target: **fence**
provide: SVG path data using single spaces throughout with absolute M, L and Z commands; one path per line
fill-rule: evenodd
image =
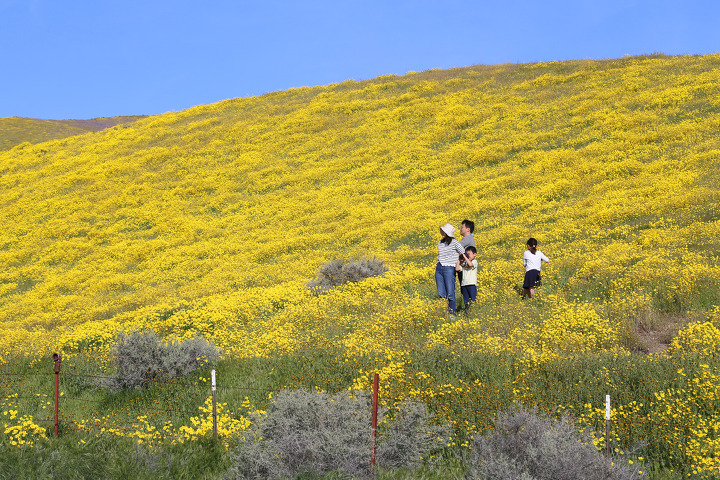
M 88 420 L 96 426 L 101 425 L 104 419 L 95 417 L 80 419 L 73 418 L 74 412 L 64 413 L 60 389 L 61 383 L 61 377 L 86 379 L 91 378 L 98 380 L 113 378 L 100 375 L 89 375 L 85 373 L 78 374 L 66 373 L 62 371 L 62 357 L 58 354 L 53 354 L 52 361 L 52 370 L 48 369 L 47 374 L 40 373 L 0 372 L 0 379 L 27 377 L 40 377 L 53 374 L 54 382 L 52 393 L 36 393 L 32 395 L 21 395 L 18 391 L 4 397 L 6 401 L 23 401 L 52 399 L 52 417 L 34 419 L 37 423 L 47 425 L 48 431 L 52 431 L 56 437 L 62 434 L 62 425 L 88 426 Z M 218 408 L 217 397 L 218 389 L 250 391 L 253 387 L 234 385 L 218 385 L 216 372 L 212 369 L 210 387 L 212 427 L 212 436 L 218 438 Z M 371 426 L 371 450 L 370 465 L 374 468 L 376 461 L 376 454 L 378 423 L 378 411 L 380 383 L 379 375 L 375 373 L 373 377 L 372 416 L 369 420 Z M 146 414 L 160 412 L 166 414 L 170 411 L 181 415 L 198 414 L 198 409 L 190 409 L 178 408 L 170 410 L 166 408 L 157 408 L 143 403 L 141 397 L 136 397 L 137 410 Z M 609 456 L 612 452 L 611 433 L 612 408 L 610 395 L 605 396 L 605 455 Z M 100 405 L 102 401 L 79 398 L 73 398 L 72 402 Z M 117 430 L 125 430 L 132 431 L 136 430 L 136 426 L 117 424 L 112 427 Z M 196 384 L 185 384 L 181 381 L 176 381 L 170 384 L 174 387 L 197 387 Z M 280 386 L 276 388 L 263 388 L 254 390 L 270 394 L 280 390 Z M 10 382 L 0 383 L 0 390 L 4 387 Z M 664 425 L 655 424 L 656 428 Z M 206 393 L 202 396 L 207 398 Z
M 47 395 L 37 394 L 31 396 L 14 394 L 5 396 L 5 400 L 22 400 L 44 398 L 53 398 L 53 418 L 35 419 L 38 423 L 47 423 L 52 422 L 52 431 L 56 437 L 60 435 L 61 415 L 60 391 L 62 367 L 62 356 L 55 352 L 52 356 L 54 383 L 53 393 L 51 397 Z M 374 468 L 375 464 L 377 428 L 378 424 L 379 374 L 374 373 L 371 431 L 371 452 L 370 464 Z M 218 419 L 217 396 L 218 385 L 216 379 L 216 372 L 213 368 L 211 372 L 211 383 L 210 387 L 212 403 L 211 412 L 213 437 L 218 438 Z M 44 374 L 30 373 L 18 373 L 0 372 L 0 377 L 42 376 Z M 83 378 L 91 377 L 98 380 L 103 379 L 111 379 L 112 377 L 97 375 L 82 375 Z M 90 400 L 74 399 L 75 402 L 82 402 L 98 404 L 102 402 Z M 79 424 L 81 423 L 66 417 L 63 422 Z M 167 409 L 155 409 L 144 406 L 143 410 L 159 410 L 167 413 Z M 223 388 L 231 389 L 248 388 L 228 385 Z M 278 391 L 279 389 L 269 389 L 265 392 L 272 393 Z M 115 426 L 112 428 L 123 429 L 122 427 Z M 73 374 L 64 374 L 62 375 L 73 376 Z

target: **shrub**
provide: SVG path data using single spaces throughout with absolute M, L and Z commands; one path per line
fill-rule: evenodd
M 425 403 L 416 401 L 405 401 L 399 405 L 398 411 L 382 430 L 379 438 L 376 461 L 377 465 L 385 469 L 407 468 L 411 469 L 417 466 L 417 461 L 434 451 L 443 447 L 447 444 L 452 431 L 448 425 L 431 425 L 432 416 Z
M 373 276 L 381 276 L 388 270 L 383 261 L 376 258 L 371 259 L 353 260 L 346 263 L 344 260 L 335 259 L 327 263 L 320 268 L 316 278 L 308 283 L 308 287 L 316 291 L 325 292 L 345 283 L 352 282 L 358 282 Z
M 270 406 L 264 418 L 255 418 L 251 428 L 245 435 L 234 455 L 233 465 L 225 478 L 232 479 L 294 478 L 301 475 L 316 477 L 336 472 L 357 477 L 368 477 L 371 473 L 371 407 L 369 394 L 353 394 L 346 391 L 333 395 L 314 391 L 296 390 L 280 392 Z M 377 465 L 384 468 L 415 468 L 419 459 L 435 448 L 442 446 L 442 441 L 435 434 L 448 432 L 448 427 L 433 427 L 429 425 L 430 415 L 423 404 L 405 402 L 383 432 L 378 436 Z
M 626 480 L 642 478 L 639 464 L 630 465 L 625 462 L 605 458 L 595 447 L 590 436 L 584 432 L 578 432 L 577 428 L 566 418 L 557 420 L 533 411 L 520 410 L 501 413 L 495 423 L 495 429 L 481 436 L 473 437 L 471 451 L 466 460 L 467 478 L 487 480 L 578 480 Z
M 201 367 L 217 360 L 220 354 L 217 348 L 206 340 L 198 336 L 182 341 L 171 341 L 163 344 L 154 332 L 148 331 L 129 333 L 120 332 L 117 336 L 115 345 L 111 350 L 111 356 L 116 368 L 116 375 L 107 381 L 104 386 L 114 390 L 143 387 L 154 381 L 164 381 L 180 376 L 184 376 Z

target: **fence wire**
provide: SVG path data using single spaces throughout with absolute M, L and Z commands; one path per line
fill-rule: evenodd
M 144 404 L 147 400 L 141 396 L 127 399 L 116 410 L 129 409 L 121 412 L 111 411 L 106 417 L 95 413 L 88 414 L 87 409 L 78 409 L 77 405 L 92 405 L 100 408 L 108 405 L 108 401 L 74 397 L 60 396 L 58 425 L 53 417 L 33 418 L 34 423 L 47 426 L 49 430 L 60 424 L 62 434 L 69 428 L 101 435 L 108 435 L 126 432 L 131 438 L 156 433 L 163 434 L 163 425 L 167 424 L 167 415 L 197 417 L 207 419 L 214 416 L 219 424 L 225 419 L 237 419 L 233 412 L 209 412 L 201 410 L 208 398 L 212 396 L 211 382 L 200 380 L 191 382 L 178 378 L 171 378 L 164 381 L 157 380 L 147 384 L 156 391 L 166 389 L 171 396 L 179 388 L 193 390 L 199 401 L 191 406 L 166 407 L 156 407 Z M 30 403 L 34 400 L 46 402 L 54 398 L 53 394 L 38 393 L 29 395 L 17 391 L 19 378 L 28 377 L 55 377 L 55 372 L 40 373 L 36 372 L 4 371 L 0 366 L 0 391 L 11 392 L 7 395 L 0 396 L 3 402 Z M 642 429 L 657 430 L 665 429 L 672 430 L 682 425 L 678 422 L 664 422 L 641 418 L 636 420 L 614 416 L 614 411 L 610 421 L 613 427 L 634 430 Z M 276 394 L 286 386 L 264 387 L 221 383 L 215 385 L 216 395 L 225 392 L 246 392 L 250 394 Z M 62 385 L 62 379 L 97 381 L 115 377 L 87 372 L 61 372 L 58 376 Z M 457 464 L 445 458 L 408 460 L 416 466 L 440 467 L 450 469 L 459 468 Z M 433 403 L 451 406 L 467 406 L 468 400 L 449 395 L 444 399 L 434 399 Z M 131 413 L 145 415 L 143 423 L 121 415 Z M 477 409 L 476 413 L 488 416 L 496 414 L 496 409 Z M 417 434 L 417 429 L 394 428 L 399 432 Z M 236 412 L 248 407 L 239 405 L 234 407 Z M 598 430 L 599 438 L 605 438 L 604 432 Z M 598 416 L 597 423 L 604 423 L 605 419 Z M 52 382 L 48 382 L 48 390 L 52 389 Z M 378 431 L 382 437 L 383 426 Z M 613 432 L 611 439 L 619 435 Z M 149 425 L 154 431 L 147 430 Z M 611 440 L 613 446 L 618 443 Z

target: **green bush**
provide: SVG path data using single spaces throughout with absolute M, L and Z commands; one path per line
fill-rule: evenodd
M 315 391 L 296 390 L 280 392 L 269 407 L 266 417 L 257 417 L 234 454 L 233 465 L 225 478 L 232 479 L 264 479 L 293 478 L 304 475 L 313 478 L 333 473 L 363 478 L 371 476 L 371 405 L 369 395 L 352 393 L 345 391 L 333 395 Z M 443 445 L 442 436 L 448 432 L 448 427 L 433 427 L 428 423 L 431 417 L 424 405 L 406 401 L 392 419 L 388 419 L 378 437 L 376 465 L 382 469 L 397 468 L 413 469 L 419 466 L 418 459 Z M 384 412 L 379 412 L 379 416 L 384 417 Z
M 373 276 L 381 276 L 388 270 L 383 261 L 376 258 L 371 259 L 353 260 L 347 262 L 338 259 L 330 261 L 321 267 L 315 279 L 308 283 L 308 287 L 313 290 L 320 292 L 325 292 L 345 283 L 352 282 L 358 282 Z
M 580 432 L 567 418 L 557 420 L 533 411 L 518 409 L 501 413 L 495 423 L 495 429 L 485 434 L 473 438 L 470 453 L 465 461 L 468 479 L 489 480 L 625 480 L 644 478 L 639 472 L 642 465 L 636 463 L 630 466 L 626 460 L 607 459 L 597 450 L 588 434 Z
M 173 378 L 186 375 L 199 368 L 215 361 L 219 358 L 220 353 L 216 347 L 201 337 L 195 337 L 182 341 L 161 342 L 155 333 L 150 331 L 128 333 L 120 332 L 116 338 L 116 343 L 111 352 L 112 360 L 116 368 L 115 376 L 105 381 L 104 386 L 113 390 L 140 388 L 156 381 L 166 381 Z

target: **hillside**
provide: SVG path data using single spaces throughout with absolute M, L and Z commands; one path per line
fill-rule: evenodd
M 87 120 L 47 120 L 18 117 L 12 117 L 0 118 L 0 151 L 6 150 L 26 142 L 35 144 L 85 133 L 99 131 L 120 124 L 135 121 L 145 116 L 120 116 L 118 117 L 106 117 Z
M 554 414 L 568 413 L 581 427 L 591 427 L 598 449 L 610 442 L 622 463 L 649 461 L 652 479 L 718 478 L 717 430 L 720 425 L 720 144 L 720 55 L 673 57 L 656 55 L 609 60 L 467 67 L 290 90 L 145 118 L 101 131 L 36 144 L 24 143 L 0 154 L 0 366 L 7 369 L 3 421 L 19 434 L 42 438 L 45 428 L 29 429 L 47 414 L 45 403 L 20 400 L 16 392 L 34 391 L 49 376 L 48 353 L 61 352 L 67 378 L 62 405 L 68 416 L 69 458 L 87 441 L 103 459 L 107 440 L 117 447 L 128 438 L 173 450 L 191 431 L 207 438 L 210 416 L 194 417 L 208 393 L 208 372 L 199 371 L 164 393 L 158 388 L 115 394 L 98 387 L 94 379 L 113 372 L 112 349 L 117 331 L 153 330 L 165 339 L 205 336 L 222 349 L 220 404 L 227 405 L 225 437 L 237 439 L 251 408 L 263 408 L 280 387 L 333 391 L 370 388 L 373 372 L 382 378 L 380 402 L 391 409 L 405 399 L 420 400 L 453 428 L 452 448 L 463 449 L 472 435 L 486 430 L 498 411 L 521 404 Z M 433 284 L 440 224 L 474 220 L 480 262 L 477 302 L 466 315 L 450 317 Z M 318 294 L 305 286 L 330 260 L 377 256 L 390 268 L 387 274 Z M 518 296 L 526 240 L 532 236 L 552 262 L 543 268 L 543 286 L 532 301 Z M 179 465 L 205 444 L 186 445 L 173 453 Z M 606 440 L 604 396 L 612 395 L 612 431 Z
M 654 57 L 474 67 L 292 90 L 214 104 L 144 119 L 101 132 L 15 148 L 0 155 L 2 222 L 0 261 L 0 319 L 11 334 L 3 341 L 10 350 L 47 330 L 113 318 L 115 326 L 158 309 L 163 317 L 198 300 L 222 302 L 221 315 L 237 316 L 249 294 L 259 303 L 279 295 L 282 305 L 305 291 L 303 286 L 323 263 L 337 257 L 376 255 L 386 261 L 402 286 L 422 293 L 433 306 L 433 267 L 439 225 L 474 218 L 484 273 L 480 289 L 486 305 L 507 304 L 520 275 L 520 259 L 527 236 L 536 236 L 552 261 L 546 292 L 598 306 L 611 318 L 649 319 L 661 314 L 686 316 L 709 308 L 718 301 L 719 193 L 718 88 L 720 57 Z

